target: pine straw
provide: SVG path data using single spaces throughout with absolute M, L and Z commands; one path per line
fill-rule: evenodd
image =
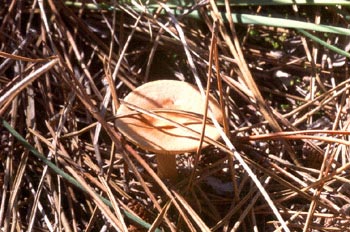
M 255 227 L 262 231 L 281 231 L 284 222 L 285 231 L 340 231 L 349 228 L 350 185 L 348 178 L 349 163 L 348 139 L 349 83 L 347 62 L 341 63 L 340 57 L 290 29 L 235 24 L 229 17 L 226 21 L 220 12 L 278 13 L 282 15 L 292 12 L 301 20 L 306 14 L 311 21 L 318 21 L 348 28 L 348 23 L 336 7 L 299 6 L 297 11 L 291 6 L 237 7 L 223 6 L 217 7 L 214 1 L 188 7 L 201 13 L 201 20 L 185 15 L 172 15 L 172 9 L 159 5 L 149 12 L 141 5 L 127 5 L 115 4 L 115 12 L 107 4 L 95 9 L 89 4 L 65 4 L 61 1 L 27 2 L 12 1 L 0 9 L 0 57 L 0 115 L 29 143 L 21 142 L 1 126 L 0 173 L 0 227 L 5 231 L 95 231 L 100 230 L 141 231 L 161 229 L 167 231 L 252 231 Z M 228 128 L 222 140 L 198 153 L 178 157 L 179 171 L 182 179 L 175 185 L 159 179 L 156 175 L 155 155 L 142 150 L 126 141 L 113 125 L 114 116 L 122 98 L 134 88 L 146 82 L 161 79 L 177 79 L 193 83 L 203 89 L 208 79 L 211 72 L 211 92 L 225 103 Z M 348 45 L 345 36 L 315 34 L 329 43 L 340 47 Z M 216 37 L 213 28 L 214 20 L 218 23 Z M 211 45 L 213 33 L 217 42 Z M 208 72 L 210 59 L 214 64 Z M 263 185 L 258 190 L 256 180 Z M 342 13 L 350 14 L 347 9 L 342 9 Z M 281 71 L 289 75 L 280 76 Z

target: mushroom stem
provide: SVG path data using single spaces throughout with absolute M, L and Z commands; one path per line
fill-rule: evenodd
M 176 155 L 157 154 L 156 156 L 157 168 L 157 172 L 159 177 L 171 180 L 171 181 L 176 180 L 178 173 L 177 174 L 176 163 Z

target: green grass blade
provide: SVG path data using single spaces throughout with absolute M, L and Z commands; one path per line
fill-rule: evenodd
M 301 33 L 305 36 L 324 46 L 330 50 L 331 50 L 337 53 L 346 57 L 350 58 L 350 53 L 347 52 L 343 50 L 338 48 L 338 47 L 331 45 L 317 37 L 311 34 L 304 30 L 300 29 L 296 30 Z
M 329 33 L 345 35 L 350 36 L 350 29 L 345 28 L 326 25 L 305 22 L 298 20 L 287 19 L 275 17 L 262 16 L 249 14 L 232 14 L 233 21 L 236 23 L 259 25 L 278 27 L 285 28 L 299 29 L 310 30 Z
M 287 28 L 297 29 L 312 30 L 320 32 L 332 33 L 337 34 L 345 35 L 350 36 L 350 29 L 340 27 L 318 24 L 301 21 L 299 20 L 287 19 L 279 17 L 271 17 L 258 15 L 233 13 L 232 18 L 235 23 L 259 25 Z M 106 4 L 95 4 L 89 3 L 84 6 L 94 10 L 99 9 L 112 10 L 117 9 Z M 65 4 L 68 6 L 82 7 L 83 5 L 82 3 L 75 3 L 70 1 L 66 1 Z M 187 15 L 191 17 L 199 19 L 199 15 L 197 11 L 194 11 Z M 160 6 L 158 5 L 145 5 L 150 12 Z M 180 12 L 172 5 L 168 6 L 172 9 L 172 13 L 176 15 L 177 12 Z M 223 13 L 223 18 L 226 18 L 225 14 Z M 350 5 L 350 1 L 346 1 L 349 5 Z M 345 1 L 336 1 L 340 3 Z M 287 2 L 292 2 L 291 0 Z M 257 0 L 253 2 L 258 2 Z M 273 2 L 272 0 L 268 2 Z
M 33 154 L 49 167 L 57 174 L 61 176 L 65 179 L 70 183 L 84 191 L 85 191 L 84 187 L 75 179 L 70 175 L 65 172 L 59 168 L 53 163 L 40 153 L 31 145 L 13 128 L 11 126 L 7 121 L 2 118 L 1 117 L 1 122 L 4 127 L 26 148 Z M 152 226 L 150 224 L 142 220 L 141 220 L 128 212 L 122 209 L 126 217 L 134 222 L 147 229 L 148 229 Z M 104 203 L 110 207 L 112 207 L 112 206 L 111 202 L 107 199 L 101 196 L 96 193 L 96 194 Z M 154 231 L 161 232 L 158 228 Z
M 311 0 L 313 1 L 307 0 L 234 0 L 236 1 L 231 1 L 230 4 L 232 6 L 246 6 L 267 5 L 290 5 L 294 4 L 299 5 L 339 5 L 350 6 L 350 1 L 346 0 L 333 0 L 335 1 L 329 0 Z M 216 4 L 221 5 L 225 4 L 224 3 L 223 1 L 220 1 Z

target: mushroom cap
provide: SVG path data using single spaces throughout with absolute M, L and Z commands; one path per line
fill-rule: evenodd
M 205 103 L 197 87 L 185 82 L 173 80 L 159 80 L 146 83 L 137 88 L 126 96 L 123 101 L 147 110 L 152 111 L 158 115 L 184 125 L 200 133 L 202 129 L 202 120 Z M 162 119 L 155 118 L 149 115 L 139 113 L 129 108 L 123 103 L 117 111 L 118 118 L 115 121 L 115 126 L 133 143 L 143 149 L 159 154 L 176 154 L 195 151 L 198 146 L 200 136 L 178 127 Z M 210 94 L 209 101 L 209 106 L 218 122 L 222 123 L 223 119 L 219 104 Z M 219 139 L 219 134 L 213 124 L 208 120 L 206 126 L 205 135 L 215 140 Z M 203 147 L 209 145 L 204 142 Z

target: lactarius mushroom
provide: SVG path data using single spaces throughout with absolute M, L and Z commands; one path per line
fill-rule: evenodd
M 150 151 L 156 154 L 157 168 L 158 175 L 162 178 L 166 178 L 173 180 L 177 178 L 176 159 L 175 155 L 196 151 L 199 144 L 199 139 L 202 128 L 202 124 L 205 101 L 196 87 L 188 83 L 174 80 L 159 80 L 144 84 L 132 91 L 124 98 L 124 102 L 131 104 L 129 107 L 127 104 L 122 104 L 118 110 L 115 125 L 121 133 L 134 144 L 145 150 Z M 138 112 L 130 106 L 133 105 L 183 125 L 199 133 L 194 133 L 177 126 L 161 118 Z M 209 101 L 209 106 L 218 122 L 222 123 L 222 114 L 219 105 L 215 99 L 210 94 Z M 215 140 L 219 139 L 219 134 L 213 123 L 209 119 L 206 123 L 205 136 Z M 203 147 L 209 144 L 204 142 Z

